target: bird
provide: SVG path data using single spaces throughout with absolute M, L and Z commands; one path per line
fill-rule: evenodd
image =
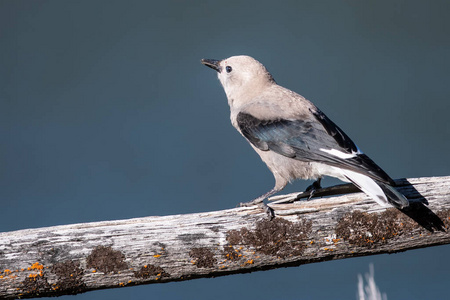
M 348 135 L 311 102 L 295 92 L 277 84 L 273 77 L 262 63 L 249 56 L 239 55 L 220 60 L 214 59 L 202 59 L 200 63 L 217 71 L 219 80 L 224 89 L 230 109 L 231 123 L 250 144 L 273 174 L 276 183 L 271 190 L 249 202 L 240 205 L 245 206 L 263 204 L 264 200 L 283 189 L 287 184 L 297 179 L 314 179 L 314 183 L 307 188 L 312 194 L 321 187 L 322 176 L 330 176 L 353 184 L 383 207 L 393 206 L 400 209 L 409 206 L 407 198 L 396 189 L 394 180 L 371 159 L 358 148 Z

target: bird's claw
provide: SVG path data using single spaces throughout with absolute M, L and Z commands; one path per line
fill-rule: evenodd
M 306 188 L 305 192 L 309 192 L 310 193 L 307 199 L 308 202 L 314 195 L 316 191 L 322 188 L 321 185 L 321 178 L 319 178 L 309 186 Z

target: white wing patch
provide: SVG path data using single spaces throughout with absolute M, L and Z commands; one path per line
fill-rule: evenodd
M 386 196 L 379 185 L 375 181 L 369 177 L 362 174 L 358 173 L 348 170 L 341 169 L 342 174 L 346 177 L 357 186 L 357 187 L 383 207 L 390 206 Z
M 320 148 L 320 150 L 329 154 L 333 155 L 342 159 L 349 159 L 354 157 L 358 154 L 360 154 L 360 152 L 358 148 L 358 152 L 353 152 L 349 154 L 350 153 L 345 153 L 336 149 L 328 149 Z

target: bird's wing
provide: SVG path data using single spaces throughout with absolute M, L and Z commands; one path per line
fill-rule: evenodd
M 310 110 L 314 118 L 308 119 L 259 119 L 250 114 L 243 112 L 238 113 L 236 120 L 240 130 L 246 139 L 257 148 L 264 151 L 270 150 L 291 158 L 303 161 L 314 162 L 318 162 L 337 167 L 354 171 L 368 176 L 376 180 L 389 184 L 394 184 L 393 180 L 378 166 L 366 155 L 362 153 L 350 138 L 333 122 L 324 114 L 319 110 Z

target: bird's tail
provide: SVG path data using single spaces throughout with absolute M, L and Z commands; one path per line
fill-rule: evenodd
M 373 180 L 373 179 L 365 175 L 348 170 L 342 170 L 345 177 L 362 191 L 374 199 L 378 203 L 382 206 L 389 206 L 389 204 L 397 208 L 403 208 L 409 206 L 409 203 L 405 196 L 400 193 L 393 187 L 387 184 Z
M 394 206 L 398 208 L 403 208 L 409 206 L 409 202 L 406 197 L 395 189 L 396 188 L 389 185 L 381 182 L 377 182 L 377 183 L 381 188 L 387 197 L 389 202 Z

